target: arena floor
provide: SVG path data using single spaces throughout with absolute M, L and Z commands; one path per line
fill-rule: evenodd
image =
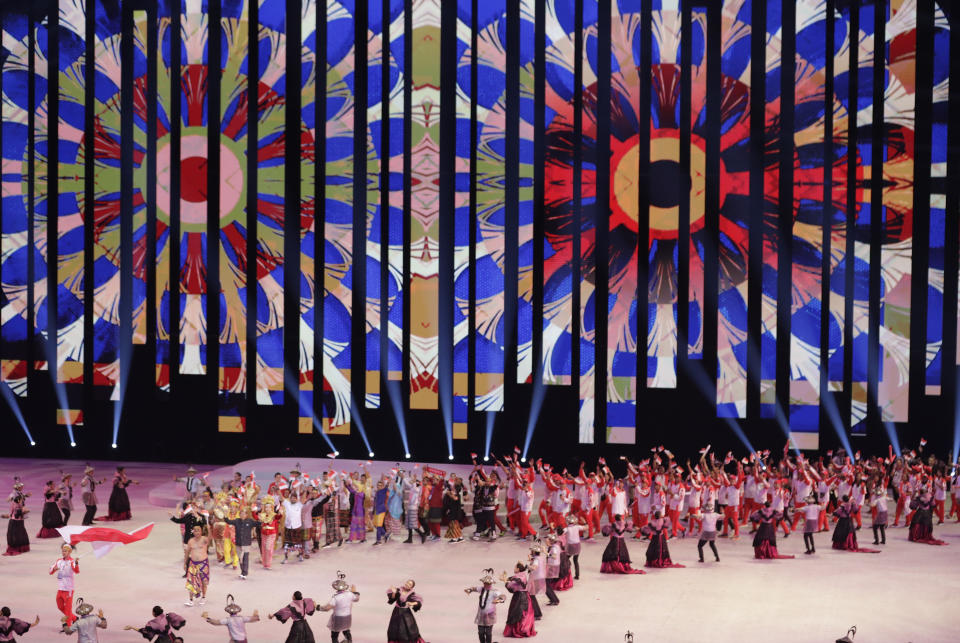
M 876 555 L 831 551 L 829 534 L 817 534 L 817 556 L 804 556 L 800 535 L 778 542 L 782 554 L 799 554 L 795 560 L 754 561 L 750 538 L 744 534 L 739 541 L 718 540 L 721 563 L 697 564 L 695 539 L 670 540 L 673 561 L 688 565 L 683 569 L 649 570 L 646 575 L 611 576 L 598 573 L 605 539 L 583 545 L 581 580 L 570 591 L 561 593 L 559 607 L 544 607 L 544 618 L 537 624 L 538 640 L 551 643 L 622 642 L 628 629 L 638 641 L 728 641 L 833 642 L 856 624 L 856 643 L 946 643 L 960 640 L 960 614 L 955 605 L 960 586 L 960 525 L 953 522 L 935 528 L 935 535 L 949 543 L 945 548 L 909 543 L 905 528 L 888 529 L 886 548 Z M 258 608 L 264 621 L 247 626 L 251 641 L 283 642 L 288 628 L 264 617 L 286 604 L 295 589 L 323 603 L 328 599 L 337 570 L 343 570 L 362 593 L 354 612 L 353 639 L 358 643 L 384 641 L 391 610 L 385 599 L 386 588 L 414 577 L 425 605 L 417 617 L 424 639 L 433 643 L 465 643 L 478 640 L 473 622 L 476 597 L 466 597 L 461 589 L 476 583 L 484 567 L 506 570 L 526 554 L 525 545 L 508 536 L 494 542 L 358 545 L 327 549 L 307 560 L 263 570 L 252 553 L 250 578 L 243 582 L 230 570 L 214 565 L 206 607 L 186 607 L 179 528 L 167 520 L 179 494 L 171 478 L 184 472 L 187 464 L 126 464 L 128 475 L 141 484 L 130 487 L 133 520 L 106 525 L 130 531 L 151 521 L 157 524 L 148 540 L 119 548 L 103 558 L 81 557 L 76 594 L 104 610 L 110 627 L 99 635 L 103 643 L 143 640 L 136 632 L 123 632 L 123 625 L 143 626 L 155 604 L 185 616 L 188 625 L 179 633 L 190 643 L 227 641 L 226 628 L 210 626 L 199 617 L 204 610 L 222 617 L 225 596 L 231 592 L 248 615 Z M 38 614 L 41 622 L 22 639 L 42 643 L 66 639 L 57 634 L 60 615 L 55 606 L 56 581 L 46 573 L 58 556 L 59 541 L 33 539 L 40 526 L 42 483 L 70 470 L 78 482 L 84 462 L 0 459 L 0 477 L 4 493 L 18 474 L 34 496 L 28 499 L 31 552 L 17 557 L 0 557 L 0 604 L 9 606 L 15 617 L 30 621 Z M 264 486 L 275 471 L 287 472 L 296 459 L 263 459 L 221 468 L 196 465 L 216 485 L 237 470 L 245 475 L 253 469 Z M 318 641 L 329 641 L 326 613 L 308 618 Z M 330 460 L 299 460 L 304 470 L 315 476 L 326 470 Z M 93 461 L 98 477 L 110 477 L 117 463 Z M 631 556 L 636 566 L 643 560 L 644 546 L 630 540 Z M 494 640 L 500 640 L 507 606 L 501 606 Z M 78 492 L 71 524 L 78 524 L 82 509 Z M 98 495 L 104 514 L 110 489 L 106 485 Z M 336 469 L 354 470 L 356 461 L 337 461 Z M 377 461 L 371 468 L 374 474 L 396 465 Z M 434 467 L 468 473 L 468 465 Z M 865 528 L 860 543 L 873 541 Z M 80 545 L 79 554 L 89 552 L 89 545 Z

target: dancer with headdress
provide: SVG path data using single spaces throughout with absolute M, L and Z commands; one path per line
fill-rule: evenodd
M 579 580 L 580 575 L 579 557 L 581 550 L 582 531 L 587 528 L 579 522 L 583 519 L 571 514 L 567 518 L 567 527 L 563 535 L 565 544 L 565 550 L 570 559 L 573 564 L 573 580 Z
M 603 527 L 602 533 L 610 538 L 609 542 L 602 555 L 601 573 L 628 574 L 645 574 L 643 570 L 631 568 L 631 561 L 624 538 L 626 530 L 622 515 L 615 513 L 613 522 Z
M 554 606 L 559 604 L 559 599 L 556 593 L 556 586 L 560 576 L 560 563 L 561 547 L 559 543 L 559 539 L 555 533 L 552 532 L 547 535 L 547 547 L 545 563 L 545 591 L 549 600 L 548 605 Z M 566 520 L 565 516 L 562 516 L 562 520 Z M 552 506 L 557 507 L 556 502 Z
M 339 634 L 343 633 L 345 643 L 353 642 L 351 632 L 353 603 L 358 602 L 360 595 L 355 586 L 350 585 L 345 581 L 345 573 L 338 571 L 336 580 L 331 583 L 335 593 L 325 605 L 317 607 L 322 611 L 333 611 L 326 626 L 331 630 L 331 637 L 332 643 L 340 643 Z
M 567 529 L 563 527 L 558 527 L 556 531 L 557 541 L 560 550 L 559 555 L 559 562 L 558 577 L 553 587 L 555 591 L 566 591 L 573 588 L 573 575 L 571 567 L 571 559 L 567 549 L 568 546 L 566 541 Z M 567 515 L 566 520 L 577 520 L 577 516 L 572 513 Z
M 667 544 L 668 532 L 671 528 L 671 523 L 665 520 L 658 511 L 654 513 L 654 517 L 642 528 L 642 533 L 649 538 L 649 542 L 646 553 L 646 566 L 658 568 L 681 567 L 684 566 L 672 562 Z
M 529 551 L 527 567 L 529 582 L 528 584 L 534 611 L 535 618 L 538 620 L 542 618 L 542 613 L 537 597 L 538 595 L 546 593 L 547 589 L 546 580 L 546 569 L 544 561 L 541 555 L 543 551 L 543 545 L 538 538 L 531 546 Z
M 261 527 L 261 540 L 260 544 L 261 562 L 265 569 L 271 569 L 275 546 L 277 539 L 280 522 L 280 517 L 275 510 L 275 502 L 273 496 L 268 495 L 263 498 L 259 511 L 255 513 L 254 517 L 258 520 Z
M 282 623 L 292 619 L 291 628 L 284 643 L 315 643 L 313 632 L 305 618 L 311 615 L 317 610 L 313 599 L 303 597 L 301 591 L 295 591 L 289 604 L 276 612 L 268 615 L 268 618 L 275 618 Z
M 716 563 L 720 561 L 718 551 L 716 546 L 717 528 L 717 524 L 723 517 L 716 511 L 714 502 L 704 502 L 700 514 L 700 533 L 697 546 L 699 558 L 699 562 L 704 563 L 703 545 L 708 544 L 714 555 Z
M 259 622 L 259 615 L 257 610 L 254 611 L 252 616 L 244 616 L 241 614 L 242 608 L 236 604 L 234 597 L 231 595 L 227 595 L 227 603 L 223 610 L 229 615 L 226 618 L 216 619 L 209 616 L 207 612 L 202 612 L 201 617 L 206 620 L 209 624 L 217 626 L 226 626 L 230 637 L 230 643 L 247 643 L 246 623 Z
M 49 571 L 50 575 L 56 574 L 57 580 L 57 586 L 56 603 L 58 610 L 64 614 L 64 619 L 67 625 L 70 625 L 77 619 L 72 610 L 74 589 L 74 576 L 79 573 L 79 562 L 71 557 L 73 549 L 70 545 L 65 543 L 61 547 L 62 556 L 54 562 Z
M 524 638 L 536 636 L 534 600 L 529 591 L 529 581 L 526 564 L 517 562 L 512 576 L 508 577 L 506 572 L 502 573 L 501 579 L 505 584 L 506 588 L 512 595 L 503 636 L 510 638 Z
M 71 625 L 63 624 L 63 634 L 70 634 L 75 632 L 78 634 L 77 643 L 96 643 L 99 639 L 97 629 L 107 629 L 107 622 L 102 609 L 98 611 L 96 615 L 93 614 L 94 606 L 86 601 L 82 598 L 78 598 L 75 611 L 78 617 Z
M 780 555 L 777 550 L 776 541 L 776 525 L 782 517 L 781 513 L 771 508 L 771 503 L 768 499 L 761 509 L 754 512 L 749 520 L 758 525 L 753 541 L 756 559 L 793 559 L 793 555 Z
M 864 553 L 879 553 L 879 550 L 863 548 L 858 546 L 854 524 L 854 515 L 856 512 L 856 508 L 846 494 L 841 497 L 841 502 L 834 515 L 837 520 L 832 539 L 833 542 L 832 547 L 833 549 Z
M 41 518 L 41 522 L 42 526 L 36 537 L 40 539 L 53 538 L 60 538 L 58 528 L 64 526 L 63 519 L 58 504 L 60 496 L 52 480 L 47 482 L 43 492 L 44 498 L 44 503 Z
M 929 491 L 925 489 L 910 501 L 910 508 L 912 512 L 912 516 L 909 522 L 909 535 L 908 539 L 912 542 L 916 542 L 934 545 L 947 545 L 945 541 L 934 538 L 932 517 L 934 505 L 934 501 Z
M 35 621 L 31 623 L 12 617 L 10 608 L 5 606 L 0 609 L 0 640 L 9 641 L 15 641 L 14 636 L 21 636 L 27 633 L 31 627 L 36 627 L 39 623 L 39 616 L 35 616 Z
M 491 567 L 483 570 L 483 575 L 480 580 L 481 585 L 465 588 L 464 592 L 468 595 L 472 593 L 478 593 L 478 607 L 474 622 L 477 626 L 479 643 L 493 643 L 492 634 L 493 627 L 496 623 L 496 605 L 505 602 L 505 596 L 498 590 L 493 588 L 495 580 L 493 576 L 494 571 Z
M 59 495 L 57 503 L 59 509 L 62 515 L 62 521 L 63 525 L 67 524 L 73 508 L 72 502 L 73 492 L 72 474 L 60 472 L 62 473 L 61 481 L 57 489 Z
M 130 503 L 127 488 L 132 484 L 139 484 L 139 482 L 129 479 L 126 474 L 124 466 L 118 466 L 114 475 L 112 484 L 113 486 L 108 503 L 108 514 L 105 519 L 108 521 L 119 521 L 131 519 Z
M 181 616 L 172 612 L 164 612 L 163 608 L 155 605 L 152 609 L 152 618 L 141 628 L 128 625 L 124 627 L 124 631 L 137 631 L 146 639 L 152 643 L 183 643 L 183 639 L 176 635 L 175 631 L 179 630 L 186 624 L 186 620 Z
M 196 477 L 197 471 L 191 464 L 186 471 L 186 476 L 182 477 L 174 476 L 173 479 L 176 482 L 182 482 L 185 486 L 184 502 L 190 502 L 196 499 L 204 487 L 204 478 Z
M 82 501 L 85 507 L 85 513 L 81 525 L 88 526 L 92 525 L 96 515 L 97 505 L 97 497 L 95 491 L 97 485 L 102 484 L 104 480 L 96 480 L 94 476 L 94 469 L 91 465 L 87 464 L 84 470 L 84 474 L 79 485 L 83 490 L 81 497 Z
M 806 549 L 804 553 L 810 555 L 815 553 L 814 533 L 818 532 L 820 521 L 820 514 L 822 509 L 815 494 L 810 494 L 806 499 L 806 504 L 800 509 L 805 515 L 803 535 L 804 544 Z
M 419 631 L 417 623 L 413 613 L 419 611 L 422 607 L 422 598 L 414 591 L 415 583 L 414 579 L 409 579 L 400 587 L 390 587 L 387 591 L 388 604 L 394 604 L 387 631 L 388 643 L 424 643 Z
M 24 524 L 25 516 L 30 510 L 25 507 L 27 494 L 23 492 L 23 484 L 18 477 L 15 477 L 14 488 L 8 498 L 10 505 L 10 512 L 1 516 L 8 519 L 7 540 L 7 548 L 3 556 L 13 556 L 28 552 L 30 548 L 29 537 Z
M 873 545 L 886 545 L 885 532 L 888 520 L 888 512 L 886 490 L 884 485 L 878 485 L 873 490 L 870 496 L 870 502 L 872 509 L 872 529 L 874 536 Z

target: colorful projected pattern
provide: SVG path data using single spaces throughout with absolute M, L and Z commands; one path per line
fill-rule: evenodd
M 383 310 L 384 298 L 380 291 L 381 277 L 381 239 L 382 227 L 385 216 L 381 209 L 382 178 L 384 152 L 383 139 L 384 130 L 390 126 L 382 120 L 382 102 L 389 99 L 382 92 L 382 73 L 384 61 L 384 34 L 390 21 L 390 16 L 383 16 L 383 2 L 372 2 L 368 4 L 367 25 L 367 129 L 366 152 L 366 244 L 365 248 L 366 284 L 366 331 L 365 354 L 366 372 L 365 403 L 367 408 L 378 408 L 380 404 L 380 383 L 381 369 L 380 340 L 383 328 Z
M 824 137 L 825 93 L 824 52 L 826 48 L 826 0 L 805 0 L 796 4 L 796 37 L 793 148 L 796 159 L 793 170 L 793 229 L 791 282 L 792 286 L 791 310 L 789 417 L 791 433 L 816 433 L 819 422 L 820 377 L 821 363 L 822 226 L 824 214 L 824 176 L 825 141 Z
M 640 187 L 638 183 L 639 161 L 639 118 L 641 65 L 639 43 L 641 2 L 634 0 L 630 2 L 612 3 L 611 28 L 612 71 L 610 97 L 610 173 L 611 179 L 608 260 L 607 348 L 606 415 L 606 442 L 611 443 L 634 443 L 636 438 L 637 345 L 638 311 L 637 305 L 638 221 Z
M 354 17 L 352 12 L 338 2 L 327 2 L 326 132 L 324 268 L 323 303 L 324 316 L 322 428 L 327 432 L 349 432 L 351 405 L 351 354 L 350 345 L 353 277 L 351 269 L 354 255 L 353 240 L 353 191 L 354 81 Z
M 0 237 L 2 293 L 1 310 L 3 358 L 0 378 L 20 396 L 27 395 L 28 337 L 28 309 L 27 269 L 31 256 L 27 234 L 28 218 L 26 185 L 29 180 L 28 155 L 28 114 L 31 109 L 28 92 L 29 74 L 28 20 L 25 16 L 6 13 L 3 17 L 2 47 L 3 63 L 2 104 L 0 114 L 2 129 L 3 174 L 2 179 L 2 237 Z
M 240 432 L 245 429 L 247 378 L 247 308 L 246 304 L 248 233 L 246 227 L 249 205 L 246 198 L 246 183 L 249 104 L 249 61 L 247 57 L 250 28 L 247 2 L 231 4 L 221 8 L 220 113 L 219 157 L 221 178 L 219 191 L 220 205 L 219 230 L 219 288 L 220 306 L 218 335 L 219 351 L 218 379 L 219 397 L 219 427 L 221 431 Z
M 59 157 L 59 166 L 56 174 L 59 182 L 57 289 L 57 382 L 79 384 L 83 382 L 84 314 L 84 209 L 87 202 L 84 191 L 85 175 L 84 129 L 86 112 L 83 99 L 85 82 L 86 44 L 85 15 L 80 1 L 60 2 L 59 13 L 60 26 L 59 117 L 57 136 Z
M 403 307 L 406 285 L 403 266 L 405 253 L 404 229 L 405 215 L 403 210 L 404 198 L 404 157 L 407 146 L 404 111 L 404 87 L 407 76 L 404 46 L 406 41 L 405 28 L 406 9 L 403 0 L 391 0 L 391 15 L 389 53 L 390 76 L 389 101 L 389 127 L 388 156 L 389 172 L 388 185 L 383 187 L 389 190 L 388 235 L 388 256 L 387 291 L 380 296 L 386 298 L 387 351 L 386 364 L 388 381 L 398 381 L 402 380 L 403 362 L 403 330 L 405 326 Z
M 506 113 L 506 64 L 507 4 L 501 0 L 484 4 L 477 17 L 477 106 L 477 168 L 476 185 L 477 211 L 475 280 L 476 284 L 476 361 L 474 373 L 477 411 L 499 411 L 503 409 L 505 352 L 504 345 L 505 325 L 504 321 L 505 249 L 506 240 L 505 219 L 505 181 L 506 119 L 518 117 Z M 468 239 L 457 240 L 466 244 Z
M 761 416 L 786 421 L 782 416 L 784 410 L 778 407 L 776 391 L 778 270 L 779 241 L 777 223 L 781 208 L 779 193 L 779 175 L 777 164 L 779 145 L 781 101 L 780 87 L 781 65 L 781 13 L 768 4 L 765 39 L 765 69 L 764 158 L 769 160 L 764 167 L 764 184 L 765 188 L 762 257 L 762 297 L 761 301 L 760 374 Z
M 597 75 L 598 50 L 597 33 L 598 4 L 596 0 L 583 0 L 582 104 L 583 108 L 580 145 L 581 168 L 579 221 L 580 249 L 579 283 L 580 287 L 580 308 L 578 312 L 580 320 L 579 391 L 579 440 L 583 443 L 594 443 L 595 398 L 595 336 L 596 252 L 596 224 L 600 210 L 596 200 L 597 144 L 597 93 L 599 85 Z
M 533 310 L 534 206 L 534 155 L 535 87 L 534 62 L 536 43 L 535 35 L 536 1 L 532 0 L 520 0 L 520 8 L 519 89 L 519 134 L 518 139 L 519 191 L 517 240 L 518 244 L 517 373 L 517 383 L 531 382 L 533 375 Z
M 573 269 L 573 250 L 572 237 L 575 227 L 573 223 L 573 145 L 577 144 L 573 136 L 574 64 L 575 55 L 573 5 L 564 1 L 548 0 L 545 6 L 546 51 L 544 124 L 545 128 L 545 188 L 543 318 L 543 382 L 549 384 L 570 384 L 573 370 L 571 345 Z
M 457 15 L 457 90 L 455 108 L 456 123 L 455 194 L 452 218 L 454 238 L 453 261 L 453 291 L 452 320 L 453 324 L 452 387 L 452 436 L 457 439 L 467 438 L 469 399 L 469 379 L 472 368 L 469 358 L 469 338 L 473 333 L 470 323 L 470 282 L 473 272 L 470 267 L 470 228 L 472 219 L 471 202 L 471 159 L 474 152 L 470 143 L 472 94 L 471 75 L 476 53 L 471 48 L 473 13 L 470 4 L 459 4 Z M 501 88 L 501 84 L 495 83 L 488 89 L 495 94 Z M 487 4 L 493 10 L 503 10 L 499 2 Z
M 162 0 L 158 3 L 157 24 L 159 49 L 156 59 L 157 91 L 157 107 L 156 139 L 157 153 L 155 256 L 155 274 L 156 338 L 155 382 L 160 391 L 169 391 L 170 383 L 172 329 L 177 321 L 172 319 L 171 298 L 171 259 L 170 254 L 171 238 L 171 181 L 176 170 L 171 161 L 171 109 L 173 102 L 172 95 L 179 95 L 177 76 L 171 72 L 172 62 L 172 20 L 170 0 Z
M 750 49 L 752 3 L 748 0 L 727 0 L 723 3 L 720 51 L 721 97 L 720 164 L 721 172 L 720 223 L 717 348 L 717 414 L 722 417 L 746 418 L 747 393 L 747 356 L 748 338 L 747 273 L 750 221 L 750 195 L 749 188 L 751 139 L 750 112 L 752 60 L 743 53 Z M 701 240 L 697 245 L 699 251 L 705 245 Z M 691 162 L 697 157 L 691 152 Z
M 883 244 L 881 252 L 880 348 L 880 363 L 878 379 L 878 398 L 882 421 L 903 422 L 908 420 L 910 353 L 910 312 L 913 244 L 914 142 L 916 90 L 916 37 L 917 3 L 900 1 L 885 4 L 886 18 L 884 51 L 885 55 L 884 128 L 882 179 L 882 206 L 879 213 L 883 226 Z
M 48 69 L 47 51 L 49 47 L 48 21 L 45 16 L 34 27 L 33 61 L 34 69 L 33 83 L 34 89 L 33 105 L 34 131 L 32 173 L 33 201 L 32 205 L 33 225 L 33 258 L 34 354 L 34 359 L 45 360 L 49 355 L 47 351 L 48 325 L 47 321 L 48 303 L 47 277 L 48 255 L 47 233 L 48 225 L 49 164 L 47 154 L 50 142 L 49 132 Z M 44 361 L 38 368 L 44 370 L 48 367 Z
M 827 150 L 833 155 L 826 160 L 833 169 L 834 183 L 830 212 L 832 228 L 831 235 L 831 251 L 830 298 L 828 303 L 830 327 L 827 332 L 831 347 L 828 362 L 828 385 L 831 392 L 843 391 L 844 377 L 846 311 L 845 307 L 846 277 L 854 259 L 847 255 L 847 222 L 849 218 L 847 210 L 848 192 L 846 188 L 848 168 L 852 158 L 847 153 L 847 147 L 850 137 L 851 114 L 850 109 L 851 82 L 850 73 L 850 6 L 846 5 L 834 12 L 834 42 L 827 44 L 832 46 L 834 58 L 834 96 L 832 101 L 833 119 L 833 147 Z
M 947 145 L 949 130 L 949 103 L 950 35 L 949 24 L 941 9 L 938 5 L 935 16 L 933 56 L 933 99 L 931 139 L 931 185 L 929 221 L 929 257 L 927 303 L 926 352 L 926 381 L 925 392 L 929 395 L 939 395 L 941 391 L 941 378 L 945 361 L 942 351 L 944 301 L 943 296 L 945 247 Z M 950 360 L 959 364 L 960 360 Z
M 686 198 L 680 190 L 683 183 L 680 173 L 680 102 L 681 82 L 680 52 L 682 19 L 678 2 L 664 2 L 659 11 L 653 11 L 650 146 L 650 185 L 659 187 L 650 192 L 647 259 L 648 263 L 648 323 L 646 331 L 647 352 L 646 379 L 649 388 L 674 388 L 676 384 L 676 362 L 678 347 L 677 313 L 678 297 L 678 255 L 679 199 Z M 695 190 L 691 182 L 691 193 Z
M 146 304 L 147 271 L 146 256 L 147 232 L 147 184 L 155 181 L 155 177 L 149 175 L 147 165 L 147 36 L 148 28 L 146 11 L 133 11 L 133 71 L 134 107 L 133 122 L 133 177 L 134 193 L 132 197 L 133 214 L 132 265 L 131 335 L 133 344 L 146 344 L 147 309 Z
M 299 428 L 300 433 L 312 433 L 314 425 L 314 400 L 316 305 L 320 292 L 317 288 L 315 252 L 317 231 L 316 227 L 317 131 L 316 119 L 318 79 L 317 52 L 317 5 L 315 0 L 306 0 L 301 5 L 301 44 L 301 87 L 300 178 L 299 257 L 300 285 L 298 370 L 299 376 L 298 392 Z
M 691 7 L 691 31 L 681 36 L 690 40 L 691 58 L 689 62 L 691 79 L 690 92 L 691 113 L 689 154 L 690 160 L 689 172 L 691 187 L 688 199 L 688 221 L 690 236 L 688 275 L 688 320 L 686 329 L 681 329 L 685 334 L 687 343 L 686 350 L 688 359 L 701 359 L 703 355 L 704 275 L 704 240 L 700 231 L 704 228 L 706 207 L 705 197 L 707 117 L 706 103 L 707 81 L 707 66 L 716 62 L 707 60 L 706 50 L 707 10 L 703 7 Z M 744 58 L 733 57 L 730 61 L 734 64 L 743 64 Z M 738 111 L 743 108 L 735 103 L 731 107 Z M 682 201 L 686 195 L 680 195 Z
M 441 0 L 414 0 L 412 8 L 412 116 L 410 150 L 412 167 L 410 227 L 410 356 L 410 407 L 417 409 L 436 409 L 438 405 L 438 283 L 439 271 L 438 252 L 439 242 L 438 225 L 439 209 L 440 45 Z

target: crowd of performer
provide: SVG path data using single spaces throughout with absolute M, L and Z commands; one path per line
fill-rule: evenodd
M 602 458 L 592 469 L 557 470 L 539 460 L 525 463 L 516 453 L 485 466 L 476 462 L 467 478 L 428 467 L 397 468 L 377 477 L 364 464 L 350 472 L 331 469 L 314 477 L 296 467 L 285 475 L 278 472 L 263 487 L 254 474 L 237 474 L 215 487 L 192 466 L 181 479 L 185 498 L 169 519 L 181 529 L 187 607 L 206 604 L 212 563 L 231 569 L 241 580 L 253 573 L 251 551 L 263 569 L 303 562 L 323 549 L 354 545 L 391 546 L 431 541 L 464 542 L 464 529 L 474 528 L 469 539 L 493 541 L 508 534 L 529 543 L 529 554 L 498 577 L 491 568 L 465 592 L 478 595 L 476 622 L 480 643 L 492 641 L 497 605 L 510 597 L 504 637 L 535 636 L 537 622 L 543 615 L 538 596 L 549 606 L 560 604 L 558 593 L 572 588 L 579 575 L 582 542 L 595 542 L 598 534 L 608 539 L 600 561 L 600 573 L 643 574 L 633 563 L 628 550 L 630 540 L 646 541 L 645 567 L 683 567 L 671 558 L 669 540 L 679 537 L 697 537 L 698 563 L 705 563 L 705 545 L 719 563 L 718 538 L 740 539 L 742 529 L 749 530 L 756 559 L 794 558 L 778 552 L 777 535 L 802 530 L 806 556 L 816 554 L 815 535 L 832 529 L 832 549 L 873 553 L 881 550 L 861 547 L 857 534 L 867 521 L 875 546 L 886 545 L 886 526 L 898 527 L 903 517 L 911 542 L 945 544 L 933 537 L 933 526 L 955 516 L 960 523 L 960 461 L 949 463 L 915 452 L 866 458 L 840 451 L 812 460 L 786 446 L 781 454 L 759 451 L 738 459 L 731 452 L 720 458 L 708 447 L 701 450 L 699 460 L 680 463 L 669 450 L 659 446 L 642 462 L 620 457 L 618 476 Z M 267 616 L 292 623 L 289 641 L 313 641 L 306 617 L 317 611 L 332 611 L 328 624 L 333 642 L 350 639 L 350 613 L 360 594 L 339 572 L 332 598 L 322 606 L 296 592 L 287 606 Z M 62 557 L 49 569 L 58 579 L 57 607 L 63 614 L 63 628 L 72 632 L 106 627 L 106 619 L 88 603 L 74 604 L 73 584 L 80 567 L 65 544 Z M 82 524 L 131 518 L 127 487 L 135 483 L 120 466 L 113 477 L 108 513 L 96 519 L 98 478 L 88 465 L 80 483 L 85 511 Z M 411 580 L 386 592 L 392 611 L 387 641 L 422 642 L 415 616 L 423 602 Z M 39 538 L 55 537 L 72 515 L 73 483 L 69 472 L 44 486 Z M 17 479 L 10 500 L 7 556 L 29 552 L 29 538 L 24 525 L 29 495 Z M 137 631 L 173 641 L 186 619 L 157 606 L 149 623 Z M 245 640 L 245 625 L 260 616 L 245 617 L 231 595 L 225 608 L 228 618 L 200 617 L 214 625 L 226 625 L 233 640 Z M 13 618 L 5 607 L 0 613 L 0 640 L 27 632 L 32 624 Z M 893 523 L 888 522 L 888 499 L 895 504 Z M 945 515 L 947 495 L 952 495 L 950 516 Z M 505 593 L 493 587 L 501 580 Z

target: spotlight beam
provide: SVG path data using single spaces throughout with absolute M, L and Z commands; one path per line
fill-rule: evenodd
M 48 342 L 47 356 L 48 370 L 56 397 L 64 418 L 71 446 L 75 446 L 75 440 L 72 422 L 69 413 L 69 407 L 67 397 L 66 388 L 64 384 L 58 381 L 57 375 L 60 365 L 57 359 L 56 350 L 56 344 L 53 342 Z M 114 434 L 114 442 L 116 437 Z
M 522 459 L 525 461 L 539 416 L 546 393 L 546 387 L 543 381 L 543 374 L 542 365 L 538 365 L 533 378 L 533 389 L 530 409 L 522 453 Z
M 355 398 L 351 394 L 351 418 L 358 429 L 364 442 L 368 452 L 372 453 L 372 448 L 370 444 L 360 412 Z
M 706 374 L 700 366 L 694 364 L 694 360 L 687 360 L 685 369 L 696 388 L 715 408 L 716 406 L 716 391 Z M 755 450 L 735 418 L 725 417 L 721 417 L 723 421 L 731 430 L 746 449 L 752 454 Z
M 321 436 L 330 448 L 331 452 L 338 453 L 338 452 L 330 438 L 323 430 L 322 424 L 312 408 L 307 405 L 299 394 L 299 379 L 290 368 L 284 368 L 284 380 L 285 386 L 289 394 L 294 397 L 297 401 L 300 417 L 307 417 L 311 418 L 313 426 Z
M 485 449 L 482 455 L 486 461 L 491 449 L 492 436 L 496 418 L 496 412 L 491 411 L 487 411 L 486 418 Z
M 401 383 L 396 380 L 391 380 L 387 379 L 386 387 L 391 406 L 404 448 L 405 455 L 409 458 L 410 451 L 407 436 L 405 420 L 403 412 L 403 407 L 401 391 Z
M 16 398 L 15 394 L 6 381 L 0 381 L 0 394 L 4 398 L 29 441 L 32 446 L 36 444 L 28 428 Z
M 828 419 L 835 433 L 840 441 L 843 445 L 848 454 L 852 454 L 853 452 L 840 415 L 839 410 L 832 395 L 828 391 L 825 393 L 821 392 L 821 398 Z M 895 447 L 898 453 L 900 448 Z

